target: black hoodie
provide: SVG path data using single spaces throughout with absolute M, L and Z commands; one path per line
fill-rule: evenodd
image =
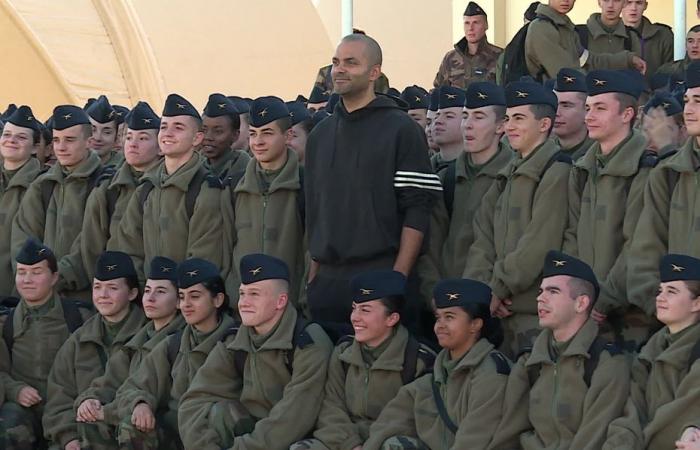
M 398 99 L 380 95 L 364 108 L 348 113 L 342 101 L 338 102 L 332 115 L 317 125 L 309 136 L 306 152 L 306 227 L 311 257 L 322 264 L 348 264 L 398 254 L 402 227 L 410 227 L 425 233 L 429 225 L 431 206 L 442 189 L 439 179 L 431 169 L 426 138 L 422 129 L 397 103 Z

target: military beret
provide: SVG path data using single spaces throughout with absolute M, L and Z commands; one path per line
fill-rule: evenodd
M 683 108 L 685 104 L 685 100 L 684 100 L 686 92 L 686 89 L 684 85 L 681 85 L 672 90 L 671 95 L 675 98 L 679 105 Z
M 83 109 L 73 105 L 61 105 L 54 108 L 52 118 L 53 116 L 53 130 L 63 130 L 77 125 L 81 125 L 85 124 L 90 125 L 89 117 L 88 116 Z
M 671 76 L 669 73 L 656 73 L 650 77 L 650 85 L 652 92 L 660 89 L 664 89 L 668 87 Z
M 556 110 L 558 103 L 557 98 L 553 91 L 547 90 L 540 84 L 527 81 L 517 81 L 508 84 L 505 89 L 506 99 L 506 103 L 508 107 L 513 107 L 525 105 L 550 105 Z
M 325 109 L 329 114 L 333 114 L 335 107 L 338 103 L 340 100 L 340 95 L 336 93 L 332 93 L 326 105 Z
M 294 101 L 304 103 L 308 103 L 308 98 L 306 98 L 303 94 L 299 94 Z
M 588 90 L 586 82 L 586 78 L 584 74 L 574 69 L 562 68 L 557 75 L 554 90 L 558 92 L 575 92 L 588 93 Z
M 244 99 L 240 97 L 236 96 L 228 96 L 227 98 L 233 102 L 237 110 L 238 110 L 240 114 L 245 114 L 249 113 L 250 108 L 250 104 Z
M 679 87 L 684 88 L 686 87 L 685 74 L 674 73 L 672 73 L 669 79 L 668 86 L 671 91 Z
M 101 281 L 107 281 L 120 278 L 135 277 L 138 275 L 137 274 L 132 261 L 128 254 L 118 251 L 104 251 L 99 257 L 96 263 L 94 279 L 95 278 Z
M 486 81 L 484 82 L 472 82 L 467 89 L 465 95 L 465 101 L 464 108 L 472 109 L 495 105 L 504 106 L 506 105 L 505 94 L 504 89 L 492 82 Z
M 177 283 L 179 288 L 185 289 L 197 284 L 220 277 L 219 269 L 212 262 L 199 258 L 189 258 L 178 265 L 177 270 Z
M 29 106 L 23 105 L 16 109 L 14 113 L 9 116 L 5 121 L 20 127 L 29 128 L 36 132 L 41 132 L 41 124 L 34 116 L 33 112 Z
M 136 130 L 154 129 L 158 130 L 160 127 L 160 118 L 157 116 L 148 103 L 141 101 L 140 100 L 130 112 L 127 118 L 126 124 L 129 129 Z
M 309 96 L 308 103 L 315 104 L 320 103 L 324 103 L 328 101 L 331 95 L 329 91 L 323 89 L 318 86 L 314 86 Z
M 0 115 L 0 119 L 4 120 L 2 121 L 7 121 L 8 118 L 17 110 L 17 106 L 13 103 L 10 103 L 4 112 Z
M 628 74 L 622 71 L 602 70 L 595 70 L 588 73 L 586 80 L 587 90 L 589 96 L 594 96 L 606 93 L 621 93 L 629 95 L 635 98 L 639 98 L 643 90 L 643 86 L 641 86 L 638 80 L 634 79 Z
M 222 94 L 215 93 L 210 95 L 203 111 L 203 114 L 209 117 L 215 117 L 235 115 L 240 114 L 234 102 Z
M 162 115 L 164 117 L 169 117 L 186 115 L 201 120 L 201 116 L 189 101 L 177 94 L 170 94 L 166 99 Z
M 440 92 L 439 88 L 435 88 L 430 91 L 429 96 L 430 96 L 428 110 L 431 111 L 435 112 L 439 109 L 438 108 L 440 97 Z
M 112 105 L 112 106 L 115 111 L 115 113 L 117 124 L 120 124 L 125 122 L 130 112 L 130 109 L 124 106 L 118 105 Z
M 313 128 L 326 118 L 330 116 L 331 115 L 327 110 L 323 109 L 322 110 L 316 111 L 312 116 Z
M 694 88 L 700 86 L 700 61 L 694 61 L 687 65 L 685 76 L 685 82 L 688 89 Z
M 433 298 L 437 309 L 452 307 L 456 306 L 465 307 L 471 304 L 481 304 L 489 306 L 492 298 L 492 292 L 489 286 L 478 281 L 467 279 L 447 279 L 437 283 L 433 290 Z
M 669 117 L 683 112 L 683 107 L 670 92 L 662 91 L 655 93 L 644 106 L 644 113 L 646 114 L 650 109 L 660 107 L 664 110 L 665 114 Z
M 289 270 L 287 264 L 283 261 L 275 257 L 263 254 L 249 254 L 242 257 L 240 263 L 240 276 L 242 284 L 249 284 L 264 280 L 275 279 L 285 280 L 289 281 Z
M 476 3 L 472 1 L 470 1 L 467 6 L 465 10 L 463 15 L 466 16 L 476 16 L 480 15 L 487 16 L 486 12 Z
M 83 105 L 83 109 L 87 111 L 87 110 L 93 103 L 97 101 L 97 99 L 92 97 L 91 97 L 89 98 L 88 98 L 84 106 Z
M 681 281 L 700 281 L 700 259 L 695 258 L 687 255 L 673 254 L 669 254 L 664 256 L 661 260 L 659 268 L 660 272 L 660 282 Z
M 28 265 L 34 265 L 50 257 L 53 253 L 51 249 L 34 238 L 28 238 L 22 246 L 14 260 L 18 263 Z
M 311 119 L 311 114 L 304 103 L 296 101 L 286 102 L 286 103 L 291 119 L 293 126 L 306 120 Z
M 547 79 L 542 83 L 545 90 L 550 91 L 554 91 L 554 90 L 556 83 L 556 79 Z
M 391 296 L 401 296 L 405 295 L 406 278 L 402 273 L 391 270 L 378 270 L 360 273 L 350 280 L 350 286 L 353 303 L 361 303 Z
M 409 104 L 409 110 L 420 109 L 427 109 L 429 105 L 429 101 L 428 92 L 423 88 L 417 85 L 413 85 L 405 88 L 399 97 Z
M 49 130 L 53 130 L 53 126 L 54 122 L 53 116 L 50 116 L 46 121 L 43 126 Z
M 105 95 L 100 95 L 98 99 L 89 106 L 86 110 L 87 114 L 94 120 L 100 124 L 104 124 L 112 121 L 116 121 L 116 112 Z
M 289 110 L 283 100 L 274 96 L 267 96 L 265 97 L 260 97 L 254 100 L 250 109 L 250 126 L 255 127 L 261 127 L 275 120 L 286 118 L 290 118 Z
M 442 86 L 439 88 L 439 94 L 438 109 L 450 108 L 454 107 L 458 107 L 462 108 L 465 103 L 465 91 L 460 88 L 451 86 Z
M 150 269 L 148 276 L 148 279 L 155 280 L 169 280 L 176 284 L 178 279 L 177 266 L 178 266 L 176 262 L 166 257 L 156 256 L 151 260 Z
M 551 250 L 546 255 L 544 263 L 542 278 L 546 278 L 559 275 L 564 275 L 584 280 L 589 282 L 594 286 L 596 299 L 599 295 L 600 289 L 597 279 L 591 267 L 583 261 L 559 251 Z

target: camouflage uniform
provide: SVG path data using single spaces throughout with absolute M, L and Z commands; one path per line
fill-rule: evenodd
M 434 86 L 437 87 L 444 85 L 454 86 L 466 89 L 471 82 L 476 81 L 496 81 L 497 62 L 500 55 L 503 51 L 501 48 L 488 43 L 485 36 L 479 43 L 476 54 L 473 55 L 469 54 L 468 45 L 466 38 L 462 38 L 459 42 L 454 45 L 454 49 L 449 51 L 444 57 L 441 63 L 434 82 Z

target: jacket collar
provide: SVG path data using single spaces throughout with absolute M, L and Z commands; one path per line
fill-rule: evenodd
M 597 169 L 597 156 L 600 151 L 600 144 L 596 141 L 589 149 L 589 150 L 575 165 L 591 173 L 596 170 L 598 174 L 622 177 L 629 177 L 634 175 L 639 172 L 640 159 L 646 148 L 647 141 L 639 131 L 633 130 L 628 139 L 618 148 L 614 150 L 614 154 L 603 168 Z
M 229 344 L 229 348 L 236 350 L 243 350 L 249 353 L 259 351 L 282 350 L 291 350 L 295 326 L 298 314 L 294 307 L 288 303 L 280 320 L 280 324 L 277 328 L 257 350 L 253 347 L 251 334 L 254 333 L 253 328 L 243 325 L 241 326 L 234 340 Z
M 15 187 L 22 187 L 26 189 L 36 178 L 37 175 L 41 170 L 39 161 L 35 157 L 30 157 L 22 167 L 20 167 L 12 178 L 7 184 L 5 189 L 9 189 Z
M 401 371 L 404 363 L 405 347 L 409 338 L 409 334 L 405 327 L 399 325 L 394 335 L 390 337 L 391 341 L 376 361 L 372 364 L 370 370 Z M 349 364 L 361 367 L 365 367 L 365 363 L 362 356 L 361 344 L 353 339 L 353 343 L 340 353 L 339 359 Z
M 697 139 L 693 136 L 691 136 L 675 155 L 673 155 L 666 159 L 664 166 L 679 172 L 688 172 L 693 173 L 700 168 L 700 163 L 699 159 L 700 149 L 697 144 Z
M 81 179 L 88 178 L 97 170 L 102 166 L 99 158 L 96 153 L 92 151 L 88 151 L 88 157 L 77 166 L 71 172 L 66 174 L 63 171 L 64 169 L 58 162 L 46 172 L 45 179 L 53 180 L 60 183 L 74 179 Z
M 24 300 L 19 302 L 13 318 L 13 331 L 14 329 L 13 337 L 16 338 L 23 334 L 25 330 L 24 327 L 25 323 L 24 319 L 29 309 L 29 307 Z M 64 316 L 62 303 L 57 293 L 54 293 L 52 297 L 49 301 L 53 301 L 54 305 L 46 313 L 46 318 L 56 319 L 60 321 L 65 321 Z
M 601 19 L 601 13 L 593 13 L 587 21 L 587 26 L 594 39 L 609 34 L 604 28 Z M 613 30 L 613 35 L 623 38 L 627 38 L 627 31 L 623 22 L 621 18 Z
M 474 56 L 469 54 L 468 47 L 468 43 L 465 37 L 462 37 L 454 46 L 455 49 L 464 56 Z M 476 54 L 480 54 L 488 47 L 487 38 L 485 35 L 478 43 L 477 50 Z
M 551 19 L 556 25 L 574 29 L 574 24 L 567 15 L 563 15 L 556 11 L 552 8 L 546 4 L 542 3 L 536 9 L 536 14 L 539 15 L 545 16 Z
M 452 372 L 455 373 L 462 371 L 472 370 L 476 367 L 493 351 L 494 347 L 487 339 L 481 337 L 474 345 L 462 358 Z M 444 349 L 438 354 L 435 363 L 434 378 L 437 383 L 442 384 L 446 384 L 445 374 L 442 369 L 443 365 L 449 357 L 449 351 Z
M 267 193 L 272 193 L 278 190 L 299 190 L 301 186 L 299 180 L 299 166 L 298 159 L 294 151 L 287 149 L 287 160 L 281 171 L 271 184 Z M 258 182 L 257 167 L 258 163 L 255 158 L 251 158 L 247 164 L 244 176 L 239 184 L 235 187 L 234 192 L 244 192 L 256 194 L 261 194 L 260 183 Z
M 142 176 L 141 180 L 148 180 L 156 186 L 160 186 L 161 188 L 174 187 L 186 193 L 191 181 L 199 170 L 202 165 L 202 159 L 195 151 L 190 160 L 181 167 L 174 173 L 170 175 L 166 173 L 165 164 L 165 160 L 161 161 L 154 169 L 146 173 Z
M 503 169 L 514 156 L 514 152 L 506 145 L 502 142 L 500 142 L 496 153 L 487 163 L 483 165 L 477 176 L 485 176 L 491 178 L 496 178 L 501 170 Z M 455 175 L 457 179 L 467 179 L 466 168 L 468 154 L 464 151 L 458 158 L 456 162 L 456 170 Z
M 508 178 L 515 175 L 520 175 L 529 177 L 536 181 L 540 181 L 540 177 L 544 169 L 549 162 L 560 149 L 551 139 L 547 139 L 545 142 L 524 160 L 518 155 L 513 158 L 499 173 L 499 175 Z
M 598 327 L 596 323 L 589 318 L 574 336 L 573 336 L 569 345 L 560 358 L 575 357 L 581 356 L 586 358 L 590 357 L 588 350 L 598 334 Z M 544 329 L 535 340 L 531 354 L 526 363 L 526 367 L 541 364 L 554 364 L 550 355 L 549 348 L 549 344 L 552 338 L 552 331 L 548 329 Z
M 693 347 L 700 339 L 700 323 L 696 323 L 685 330 L 681 331 L 682 335 L 674 342 L 664 349 L 664 341 L 668 339 L 669 333 L 668 327 L 665 327 L 654 335 L 642 349 L 639 355 L 639 359 L 652 363 L 656 361 L 659 361 L 681 370 L 685 368 L 689 369 L 687 365 L 690 354 Z
M 129 307 L 130 311 L 124 320 L 126 321 L 114 339 L 113 345 L 120 344 L 124 344 L 130 340 L 138 331 L 143 325 L 146 319 L 141 308 L 132 303 Z M 81 328 L 83 331 L 79 336 L 79 342 L 84 343 L 91 342 L 103 346 L 104 344 L 104 327 L 102 323 L 103 318 L 98 312 L 89 319 L 84 324 Z

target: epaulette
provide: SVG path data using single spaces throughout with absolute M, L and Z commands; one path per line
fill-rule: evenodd
M 496 369 L 499 374 L 508 376 L 511 372 L 510 363 L 502 353 L 498 351 L 491 351 L 490 355 L 496 365 Z
M 656 153 L 648 150 L 643 152 L 640 161 L 639 168 L 651 168 L 655 167 L 658 163 L 659 159 Z
M 206 180 L 210 188 L 223 189 L 224 186 L 222 182 L 219 177 L 212 173 L 211 173 L 206 176 Z
M 533 347 L 531 346 L 524 346 L 526 347 L 522 347 L 517 354 L 515 361 L 516 360 L 517 361 L 518 360 L 524 355 L 532 353 Z
M 607 352 L 612 356 L 614 356 L 624 354 L 624 349 L 620 346 L 614 342 L 607 342 L 604 347 L 603 349 Z

